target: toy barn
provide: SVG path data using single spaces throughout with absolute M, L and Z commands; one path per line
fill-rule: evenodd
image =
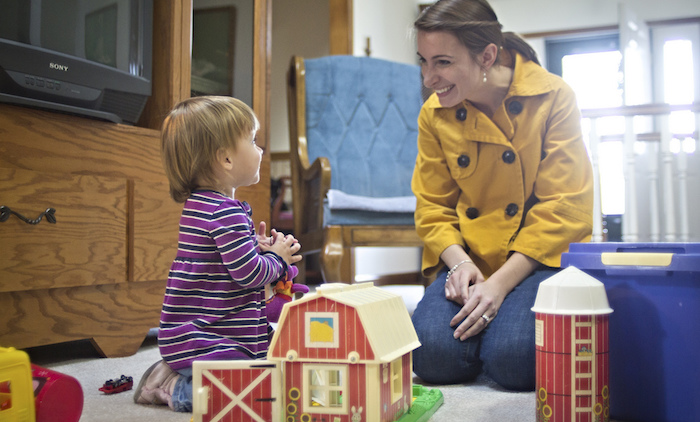
M 352 422 L 392 422 L 401 419 L 412 405 L 412 351 L 420 345 L 402 297 L 365 283 L 352 285 L 336 283 L 319 286 L 317 292 L 285 305 L 265 361 L 249 361 L 256 373 L 242 374 L 238 368 L 235 375 L 220 362 L 195 362 L 194 376 L 195 402 L 195 420 L 217 419 L 226 412 L 238 420 L 262 420 Z M 204 413 L 204 418 L 200 419 L 199 411 Z M 282 388 L 275 394 L 278 385 Z
M 322 286 L 316 295 L 311 295 L 287 305 L 284 309 L 268 354 L 268 360 L 283 362 L 284 389 L 287 393 L 287 416 L 295 406 L 298 414 L 314 417 L 326 415 L 327 420 L 342 422 L 359 421 L 395 421 L 410 408 L 412 396 L 412 351 L 420 345 L 405 305 L 401 297 L 366 283 L 357 285 L 335 284 Z

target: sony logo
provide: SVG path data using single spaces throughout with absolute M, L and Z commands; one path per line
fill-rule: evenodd
M 62 65 L 51 62 L 49 65 L 50 68 L 56 70 L 60 70 L 66 72 L 68 71 L 68 66 L 64 65 Z

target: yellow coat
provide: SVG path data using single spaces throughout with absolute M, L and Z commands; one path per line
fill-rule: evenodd
M 418 200 L 415 217 L 417 231 L 425 245 L 422 262 L 423 273 L 432 276 L 443 264 L 439 256 L 449 245 L 462 244 L 487 278 L 502 266 L 512 252 L 518 251 L 548 266 L 560 267 L 561 254 L 568 250 L 569 243 L 589 241 L 592 229 L 593 180 L 591 164 L 582 138 L 579 112 L 573 91 L 562 79 L 516 54 L 513 80 L 503 103 L 491 119 L 467 101 L 452 108 L 442 108 L 434 93 L 425 103 L 419 117 L 418 155 L 411 187 Z

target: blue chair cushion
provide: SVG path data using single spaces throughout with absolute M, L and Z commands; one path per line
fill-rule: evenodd
M 392 197 L 412 195 L 410 184 L 417 154 L 417 120 L 422 104 L 420 67 L 367 57 L 339 56 L 329 56 L 321 58 L 305 60 L 307 143 L 310 162 L 321 156 L 328 157 L 331 167 L 331 188 L 353 195 L 375 197 Z M 393 214 L 357 212 L 353 210 L 329 210 L 327 223 L 333 221 L 358 221 L 354 224 L 405 224 L 405 217 L 409 215 L 413 225 L 413 213 Z
M 331 210 L 328 206 L 324 206 L 324 225 L 415 225 L 414 213 L 402 212 L 382 212 L 355 210 L 349 209 Z

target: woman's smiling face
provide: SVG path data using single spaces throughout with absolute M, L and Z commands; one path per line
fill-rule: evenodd
M 444 31 L 418 31 L 417 36 L 417 45 L 424 85 L 436 92 L 441 105 L 445 107 L 451 107 L 460 103 L 464 100 L 474 98 L 476 92 L 483 87 L 483 72 L 478 64 L 474 60 L 469 51 L 452 33 Z

